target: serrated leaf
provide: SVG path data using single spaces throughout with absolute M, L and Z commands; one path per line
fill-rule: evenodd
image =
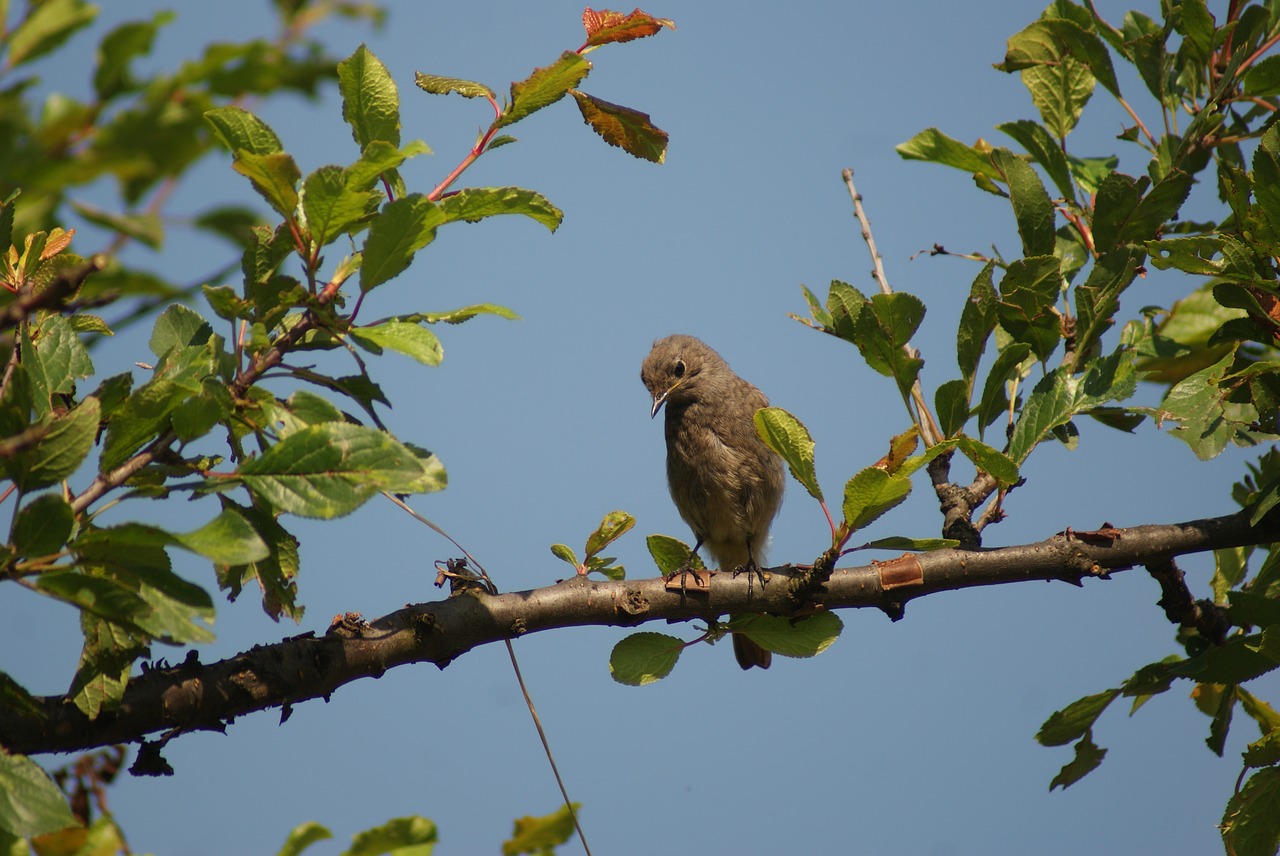
M 580 566 L 575 553 L 571 548 L 566 545 L 557 543 L 550 546 L 550 551 L 554 556 L 571 565 L 576 569 Z
M 148 344 L 150 350 L 158 358 L 164 358 L 171 350 L 202 346 L 207 343 L 213 334 L 212 328 L 208 322 L 194 310 L 180 304 L 173 304 L 165 309 L 156 319 Z
M 1055 209 L 1039 177 L 1030 166 L 1007 149 L 997 148 L 991 154 L 992 162 L 1003 176 L 1008 188 L 1017 226 L 1022 242 L 1024 256 L 1040 256 L 1053 254 L 1055 244 Z
M 1043 363 L 1053 351 L 1061 338 L 1061 320 L 1054 307 L 1061 290 L 1060 260 L 1051 254 L 1020 259 L 1010 263 L 1000 284 L 1000 300 L 998 304 L 999 323 L 1016 341 L 1028 344 Z
M 630 686 L 642 686 L 664 678 L 672 671 L 684 647 L 683 641 L 670 635 L 652 632 L 639 632 L 626 637 L 618 642 L 612 650 L 609 663 L 610 673 L 615 681 Z
M 361 149 L 376 141 L 383 141 L 399 148 L 400 142 L 400 118 L 397 88 L 387 68 L 363 43 L 352 55 L 338 64 L 339 89 L 343 100 L 343 118 L 351 128 L 353 137 Z
M 968 397 L 968 386 L 964 380 L 952 379 L 939 385 L 935 392 L 935 410 L 944 438 L 953 436 L 962 429 L 969 416 Z
M 545 226 L 554 233 L 563 219 L 563 212 L 537 192 L 517 187 L 491 187 L 487 188 L 465 188 L 441 200 L 439 206 L 446 222 L 461 220 L 476 222 L 488 217 L 507 214 L 518 214 L 526 216 Z
M 987 342 L 997 323 L 997 308 L 998 295 L 994 287 L 992 277 L 994 262 L 988 262 L 974 279 L 969 296 L 962 309 L 957 335 L 957 362 L 966 386 L 966 400 L 971 393 L 978 366 L 986 347 Z
M 443 94 L 456 93 L 467 98 L 483 97 L 496 100 L 496 96 L 490 88 L 480 83 L 468 80 L 444 76 L 426 74 L 421 72 L 415 72 L 415 84 L 424 91 L 433 94 Z
M 297 603 L 297 587 L 296 580 L 299 570 L 298 539 L 286 530 L 271 512 L 257 506 L 240 506 L 220 495 L 224 509 L 241 515 L 268 548 L 268 556 L 242 565 L 215 563 L 220 587 L 228 591 L 231 599 L 235 599 L 246 584 L 256 581 L 261 590 L 263 611 L 273 620 L 279 621 L 281 614 L 299 622 L 305 610 Z
M 757 411 L 753 417 L 757 432 L 764 442 L 787 463 L 792 475 L 815 499 L 822 501 L 822 493 L 817 481 L 814 463 L 814 443 L 807 429 L 797 418 L 781 408 L 767 407 Z
M 35 762 L 24 756 L 0 753 L 0 828 L 16 838 L 29 838 L 57 831 L 77 824 L 65 798 L 50 777 Z
M 1013 485 L 1020 479 L 1018 467 L 1007 455 L 968 436 L 956 437 L 959 449 L 978 469 L 991 475 L 1004 489 Z
M 1242 856 L 1270 856 L 1280 849 L 1280 768 L 1270 767 L 1256 772 L 1245 781 L 1242 787 L 1229 798 L 1221 823 L 1223 841 L 1229 852 Z
M 381 353 L 383 348 L 403 354 L 425 365 L 434 366 L 439 364 L 444 356 L 442 346 L 435 334 L 418 324 L 392 320 L 371 326 L 353 328 L 348 332 L 352 339 L 374 353 Z
M 284 152 L 281 141 L 272 128 L 255 115 L 235 105 L 211 109 L 203 114 L 216 135 L 233 154 L 242 150 L 249 153 L 260 155 L 280 154 Z
M 764 648 L 780 655 L 795 658 L 808 658 L 823 653 L 836 641 L 843 629 L 843 622 L 833 611 L 819 611 L 812 615 L 798 620 L 763 614 L 741 616 L 732 620 L 733 631 L 743 634 Z
M 389 853 L 398 856 L 428 856 L 438 840 L 437 828 L 433 821 L 418 815 L 393 819 L 379 826 L 357 833 L 353 838 L 351 847 L 344 852 L 343 856 L 382 856 Z
M 660 572 L 665 575 L 674 573 L 686 565 L 695 570 L 705 570 L 705 566 L 700 558 L 688 544 L 674 537 L 658 534 L 647 535 L 646 545 Z
M 56 493 L 45 493 L 36 497 L 22 507 L 15 520 L 12 533 L 12 544 L 16 555 L 20 557 L 36 557 L 51 554 L 61 550 L 71 535 L 75 520 L 75 516 L 68 502 Z
M 479 315 L 493 315 L 512 320 L 519 320 L 520 316 L 509 308 L 494 304 L 475 304 L 457 309 L 443 312 L 432 312 L 416 313 L 410 316 L 405 316 L 400 320 L 419 321 L 432 324 L 441 322 L 451 324 L 459 324 L 469 320 Z
M 53 418 L 47 425 L 40 439 L 17 458 L 5 462 L 5 468 L 20 489 L 28 491 L 55 484 L 69 477 L 76 472 L 92 450 L 99 427 L 100 409 L 98 400 L 90 396 L 85 398 L 78 407 L 68 413 Z
M 517 122 L 531 114 L 561 99 L 571 89 L 575 88 L 590 71 L 591 64 L 578 53 L 567 51 L 552 65 L 535 69 L 525 80 L 511 83 L 510 102 L 495 123 L 495 127 L 503 127 Z
M 237 477 L 278 510 L 303 516 L 330 519 L 351 513 L 377 492 L 420 493 L 444 488 L 444 472 L 434 457 L 423 459 L 391 436 L 372 428 L 344 423 L 325 423 L 298 430 L 242 465 Z
M 1065 200 L 1074 201 L 1075 193 L 1069 165 L 1066 156 L 1061 147 L 1043 125 L 1030 120 L 1020 120 L 996 125 L 997 129 L 1005 133 L 1020 143 L 1037 163 L 1043 167 Z
M 1078 741 L 1075 747 L 1075 757 L 1071 762 L 1064 766 L 1051 782 L 1050 790 L 1060 787 L 1066 788 L 1078 781 L 1100 765 L 1106 754 L 1106 750 L 1094 744 L 1089 735 Z
M 372 221 L 362 250 L 361 291 L 366 292 L 397 275 L 407 268 L 415 253 L 433 240 L 438 226 L 448 220 L 441 208 L 421 194 L 410 194 L 388 203 Z
M 616 540 L 632 528 L 635 523 L 635 517 L 623 511 L 612 511 L 605 516 L 595 531 L 588 536 L 585 548 L 586 556 L 588 561 L 593 557 L 598 555 L 604 548 Z
M 1052 714 L 1041 727 L 1035 739 L 1043 746 L 1053 746 L 1064 745 L 1087 735 L 1100 715 L 1121 694 L 1119 689 L 1112 689 L 1083 697 L 1064 708 Z
M 571 91 L 585 122 L 603 139 L 611 145 L 621 148 L 633 156 L 656 163 L 664 163 L 670 135 L 653 124 L 649 114 L 597 98 L 575 89 Z
M 137 626 L 152 614 L 152 607 L 136 593 L 113 580 L 72 571 L 54 571 L 39 575 L 35 580 L 35 587 L 39 591 L 110 621 Z
M 592 48 L 611 43 L 620 43 L 655 35 L 664 28 L 676 29 L 674 23 L 671 19 L 657 18 L 638 9 L 628 14 L 605 10 L 596 11 L 589 7 L 584 11 L 582 21 L 588 37 L 582 48 Z
M 990 169 L 990 160 L 983 151 L 955 140 L 935 128 L 929 128 L 918 133 L 909 141 L 900 144 L 894 148 L 902 158 L 923 160 L 957 168 L 970 173 L 987 173 Z
M 534 854 L 534 856 L 552 856 L 556 847 L 569 841 L 575 832 L 574 816 L 569 806 L 561 805 L 556 811 L 548 815 L 540 817 L 525 816 L 514 820 L 512 837 L 502 843 L 502 856 L 520 856 L 520 854 Z M 572 803 L 572 811 L 577 812 L 582 807 L 577 803 Z
M 316 842 L 329 839 L 333 837 L 329 829 L 315 822 L 307 822 L 291 830 L 284 845 L 275 856 L 299 856 L 307 848 Z
M 301 178 L 301 172 L 291 156 L 287 153 L 257 154 L 241 150 L 237 153 L 232 165 L 235 170 L 249 179 L 255 189 L 283 219 L 291 220 L 298 203 L 297 185 Z
M 314 170 L 304 181 L 301 196 L 302 206 L 312 241 L 319 246 L 324 246 L 375 212 L 380 199 L 379 195 L 369 190 L 359 189 L 349 186 L 349 171 L 333 164 Z
M 868 467 L 855 474 L 845 485 L 843 507 L 844 521 L 850 532 L 863 528 L 905 500 L 911 489 L 910 479 L 902 476 L 892 476 L 877 467 Z
M 1225 644 L 1211 648 L 1174 666 L 1172 671 L 1180 677 L 1189 678 L 1204 684 L 1235 684 L 1242 683 L 1274 670 L 1280 666 L 1279 662 L 1256 649 L 1262 639 L 1257 633 L 1247 636 L 1233 636 Z
M 855 325 L 855 344 L 870 367 L 881 374 L 894 378 L 902 396 L 907 398 L 923 364 L 923 360 L 907 354 L 904 349 L 919 326 L 925 314 L 925 305 L 916 297 L 904 291 L 888 294 L 874 294 L 858 315 Z

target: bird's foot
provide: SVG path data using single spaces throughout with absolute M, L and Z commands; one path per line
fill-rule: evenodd
M 735 579 L 741 574 L 745 573 L 749 575 L 748 580 L 748 599 L 750 599 L 753 593 L 754 582 L 758 579 L 762 589 L 766 585 L 769 577 L 752 557 L 746 564 L 734 568 L 732 574 Z
M 693 567 L 691 563 L 687 562 L 679 568 L 665 576 L 665 588 L 669 591 L 679 590 L 683 597 L 690 587 L 696 591 L 707 591 L 710 587 L 710 579 L 713 572 L 705 568 L 701 569 Z M 691 587 L 688 580 L 691 576 L 693 581 Z

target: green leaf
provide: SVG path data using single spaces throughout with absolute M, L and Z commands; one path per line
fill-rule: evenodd
M 1030 345 L 1040 361 L 1044 362 L 1056 347 L 1061 337 L 1061 319 L 1054 310 L 1062 285 L 1059 259 L 1051 254 L 1015 260 L 1010 264 L 1000 285 L 1001 300 L 998 304 L 998 314 L 1001 326 L 1017 341 Z
M 984 429 L 1008 411 L 1010 402 L 1005 391 L 1006 383 L 1017 374 L 1021 365 L 1031 354 L 1030 345 L 1014 342 L 1001 350 L 993 363 L 984 385 L 983 392 L 976 412 L 978 417 L 980 429 Z
M 804 425 L 795 417 L 781 408 L 767 407 L 757 411 L 753 416 L 757 432 L 764 442 L 786 462 L 793 477 L 817 500 L 822 501 L 822 493 L 817 481 L 814 463 L 814 442 Z
M 970 437 L 962 435 L 956 438 L 959 450 L 980 470 L 987 473 L 997 480 L 1003 489 L 1016 484 L 1020 478 L 1018 467 L 1008 456 Z
M 1097 259 L 1085 282 L 1075 289 L 1076 321 L 1076 353 L 1087 358 L 1099 345 L 1103 333 L 1112 325 L 1114 317 L 1119 308 L 1118 297 L 1136 278 L 1141 270 L 1141 251 L 1136 249 L 1123 249 L 1105 253 Z
M 1229 592 L 1243 581 L 1247 570 L 1247 553 L 1244 547 L 1233 547 L 1214 550 L 1215 571 L 1211 581 L 1211 587 L 1214 593 L 1214 603 L 1220 605 L 1227 602 Z M 1247 622 L 1234 622 L 1241 625 Z
M 55 484 L 69 477 L 77 471 L 92 449 L 99 428 L 100 410 L 98 399 L 87 396 L 76 409 L 50 420 L 41 438 L 17 458 L 5 462 L 7 471 L 21 490 L 28 491 Z
M 992 162 L 1002 175 L 1008 186 L 1012 205 L 1025 256 L 1043 256 L 1052 254 L 1055 246 L 1055 213 L 1053 205 L 1039 177 L 1030 166 L 1007 149 L 997 148 L 991 154 Z
M 1199 459 L 1210 460 L 1222 452 L 1228 443 L 1239 436 L 1244 426 L 1231 418 L 1225 407 L 1223 394 L 1218 384 L 1228 371 L 1235 357 L 1234 353 L 1229 353 L 1215 364 L 1192 374 L 1173 386 L 1166 395 L 1159 412 L 1163 418 L 1177 420 L 1179 424 L 1170 430 L 1170 434 L 1188 444 Z
M 857 329 L 858 319 L 869 302 L 867 298 L 853 286 L 834 279 L 830 284 L 827 302 L 827 308 L 830 319 L 828 326 L 830 332 L 851 343 L 856 345 L 858 340 Z
M 563 220 L 563 213 L 538 192 L 516 187 L 492 187 L 488 188 L 465 188 L 441 200 L 439 207 L 447 222 L 462 220 L 472 223 L 491 216 L 507 214 L 521 214 L 535 220 L 554 232 Z
M 986 153 L 974 147 L 966 145 L 948 136 L 935 128 L 929 128 L 918 133 L 909 141 L 900 144 L 894 148 L 902 158 L 929 161 L 956 168 L 970 173 L 985 174 L 991 170 L 990 160 Z
M 673 537 L 659 534 L 652 534 L 647 537 L 646 545 L 660 572 L 665 575 L 674 573 L 686 565 L 695 570 L 706 570 L 701 559 L 687 543 Z
M 421 72 L 415 72 L 415 84 L 424 91 L 433 94 L 443 94 L 456 93 L 467 98 L 483 97 L 496 100 L 496 96 L 490 88 L 480 83 L 457 78 L 426 74 Z
M 1243 80 L 1243 86 L 1244 94 L 1253 97 L 1269 97 L 1280 95 L 1280 56 L 1274 55 L 1260 59 L 1246 73 Z
M 25 324 L 22 331 L 23 363 L 31 383 L 37 412 L 43 417 L 50 413 L 50 398 L 55 395 L 73 393 L 76 380 L 85 378 L 93 374 L 93 365 L 85 347 L 67 320 L 56 314 L 43 318 L 37 331 Z
M 425 365 L 434 366 L 439 364 L 443 356 L 443 349 L 435 334 L 418 324 L 395 320 L 391 320 L 373 326 L 352 328 L 349 333 L 352 339 L 373 353 L 381 353 L 384 348 L 403 354 Z
M 635 517 L 623 511 L 613 511 L 604 516 L 598 528 L 587 538 L 585 552 L 588 560 L 597 555 L 606 547 L 631 529 L 635 523 Z
M 301 173 L 292 157 L 286 153 L 259 154 L 242 151 L 237 152 L 232 165 L 235 170 L 249 179 L 257 192 L 266 200 L 277 213 L 287 221 L 292 219 L 298 203 L 297 185 L 301 178 Z
M 1074 202 L 1075 194 L 1069 165 L 1066 156 L 1061 147 L 1043 125 L 1030 120 L 1019 120 L 996 125 L 997 129 L 1005 133 L 1020 143 L 1037 163 L 1044 169 L 1059 191 L 1064 199 Z
M 149 212 L 137 214 L 117 214 L 105 211 L 83 202 L 71 201 L 72 208 L 88 221 L 105 229 L 136 240 L 154 249 L 160 249 L 163 243 L 164 235 L 163 223 L 157 214 Z
M 958 547 L 960 543 L 957 539 L 937 538 L 925 538 L 921 539 L 895 536 L 884 538 L 876 539 L 861 546 L 866 549 L 876 549 L 918 551 L 925 552 Z
M 685 645 L 680 639 L 666 634 L 651 632 L 639 632 L 626 637 L 618 642 L 611 652 L 609 666 L 611 675 L 616 682 L 631 686 L 642 686 L 664 678 L 672 671 Z
M 534 854 L 534 856 L 552 856 L 556 847 L 569 841 L 575 832 L 574 818 L 568 806 L 562 805 L 554 812 L 542 817 L 525 816 L 514 821 L 512 837 L 502 843 L 502 856 L 520 856 L 520 854 Z M 580 804 L 573 802 L 573 811 L 580 811 Z
M 296 621 L 301 621 L 304 610 L 297 602 L 297 579 L 299 568 L 298 539 L 282 527 L 270 510 L 256 506 L 245 507 L 233 503 L 224 496 L 219 496 L 224 509 L 235 512 L 243 517 L 267 546 L 268 554 L 265 558 L 240 565 L 215 563 L 220 587 L 228 591 L 231 599 L 235 599 L 243 587 L 255 581 L 261 590 L 263 611 L 277 622 L 282 614 Z
M 153 380 L 131 394 L 118 409 L 108 425 L 99 464 L 100 472 L 108 472 L 122 464 L 145 443 L 167 428 L 169 415 L 186 398 L 186 392 L 169 380 Z
M 1100 253 L 1106 252 L 1120 245 L 1127 222 L 1134 216 L 1143 194 L 1150 182 L 1148 178 L 1136 179 L 1118 172 L 1112 172 L 1104 178 L 1099 186 L 1095 199 L 1091 225 L 1095 248 Z
M 215 562 L 229 564 L 240 564 L 262 560 L 268 556 L 268 548 L 248 521 L 239 512 L 228 509 L 223 511 L 205 525 L 189 533 L 176 534 L 172 536 L 174 543 Z
M 1020 76 L 1048 130 L 1061 140 L 1073 130 L 1094 90 L 1095 79 L 1086 66 L 1066 56 L 1058 65 L 1042 65 L 1023 69 Z
M 77 31 L 90 24 L 96 17 L 99 8 L 81 0 L 46 0 L 40 3 L 29 4 L 26 16 L 10 29 L 7 35 L 6 68 L 13 68 L 30 61 L 59 47 Z
M 349 175 L 346 169 L 334 165 L 322 166 L 310 174 L 303 183 L 301 198 L 303 210 L 312 240 L 317 246 L 324 246 L 332 242 L 338 236 L 353 229 L 358 223 L 376 212 L 380 199 L 379 195 L 369 190 L 349 186 Z
M 1221 823 L 1223 840 L 1229 852 L 1242 856 L 1270 856 L 1280 849 L 1280 768 L 1269 767 L 1256 772 L 1247 779 L 1242 787 L 1229 798 Z
M 512 83 L 510 102 L 496 121 L 494 126 L 499 127 L 510 125 L 559 100 L 582 81 L 590 71 L 591 65 L 583 56 L 567 50 L 559 60 L 549 66 L 535 69 L 526 80 Z
M 96 719 L 104 711 L 113 711 L 119 708 L 135 661 L 147 655 L 147 636 L 129 627 L 112 623 L 82 612 L 81 621 L 84 643 L 79 661 L 68 693 L 76 707 L 90 719 Z
M 412 321 L 419 321 L 432 324 L 441 322 L 451 324 L 459 324 L 469 320 L 479 315 L 495 315 L 508 319 L 517 320 L 521 317 L 509 308 L 494 304 L 475 304 L 457 309 L 443 312 L 424 312 L 402 317 L 401 320 Z
M 968 384 L 962 379 L 952 379 L 938 386 L 935 392 L 935 411 L 944 437 L 952 437 L 962 429 L 969 416 L 968 395 Z
M 1051 715 L 1045 722 L 1036 736 L 1036 740 L 1043 746 L 1055 746 L 1064 745 L 1087 735 L 1101 714 L 1120 694 L 1119 689 L 1111 689 L 1106 691 L 1084 697 Z
M 227 106 L 212 109 L 203 114 L 216 135 L 234 155 L 240 151 L 260 155 L 284 154 L 284 150 L 281 141 L 272 128 L 256 116 L 248 111 L 236 106 Z
M 397 275 L 407 268 L 415 253 L 433 240 L 437 227 L 448 220 L 441 208 L 421 194 L 410 194 L 388 203 L 372 221 L 362 250 L 361 289 L 366 292 Z
M 17 838 L 29 838 L 57 831 L 77 824 L 63 795 L 48 775 L 35 762 L 24 756 L 0 753 L 0 828 Z
M 419 493 L 442 489 L 445 483 L 444 471 L 434 457 L 423 459 L 391 436 L 375 429 L 344 423 L 325 423 L 298 430 L 243 464 L 238 475 L 247 486 L 278 510 L 303 516 L 330 519 L 350 513 L 379 491 L 402 493 Z
M 957 362 L 966 386 L 966 403 L 971 393 L 978 366 L 989 338 L 997 322 L 996 304 L 999 300 L 992 281 L 994 262 L 987 262 L 972 283 L 969 296 L 962 309 L 957 335 Z
M 1058 787 L 1066 788 L 1078 781 L 1100 765 L 1106 754 L 1106 750 L 1097 746 L 1092 742 L 1091 735 L 1088 734 L 1075 744 L 1075 758 L 1062 768 L 1058 774 L 1052 781 L 1050 787 L 1051 791 Z
M 72 571 L 54 571 L 39 575 L 35 580 L 36 590 L 110 621 L 136 626 L 140 626 L 139 622 L 145 623 L 152 613 L 152 607 L 136 593 L 113 580 Z
M 856 474 L 847 482 L 844 493 L 843 510 L 844 520 L 850 532 L 863 528 L 905 500 L 911 489 L 910 478 L 890 475 L 878 467 L 867 467 Z
M 550 546 L 551 553 L 556 557 L 576 568 L 580 566 L 575 553 L 571 548 L 566 545 L 557 543 Z
M 919 358 L 908 356 L 904 349 L 923 319 L 926 306 L 916 297 L 904 291 L 890 294 L 874 294 L 859 314 L 855 326 L 856 345 L 870 367 L 881 374 L 894 378 L 904 399 L 908 397 L 923 364 Z
M 307 822 L 291 830 L 283 847 L 278 851 L 277 856 L 299 856 L 307 848 L 316 842 L 333 838 L 332 833 L 326 827 L 314 822 Z
M 387 853 L 396 856 L 429 856 L 438 838 L 437 828 L 433 821 L 418 815 L 391 819 L 384 824 L 358 833 L 353 837 L 352 845 L 342 856 L 382 856 Z
M 649 114 L 606 101 L 576 90 L 571 90 L 585 122 L 602 138 L 611 145 L 621 148 L 633 156 L 656 163 L 664 163 L 669 137 L 667 133 L 653 124 Z
M 18 557 L 39 557 L 60 551 L 70 537 L 76 518 L 68 502 L 56 493 L 43 493 L 24 505 L 15 520 L 12 535 L 12 545 Z
M 343 117 L 352 129 L 353 138 L 362 150 L 374 141 L 383 141 L 399 148 L 400 142 L 400 117 L 397 87 L 386 67 L 363 43 L 353 54 L 338 64 L 339 89 L 343 100 Z
M 836 641 L 843 629 L 843 623 L 834 612 L 820 611 L 810 616 L 797 620 L 779 616 L 756 614 L 735 618 L 731 624 L 734 632 L 740 632 L 766 649 L 783 656 L 798 658 L 810 658 L 824 652 Z
M 145 56 L 151 52 L 154 37 L 159 28 L 175 20 L 177 15 L 170 11 L 161 11 L 154 14 L 150 21 L 130 21 L 118 26 L 102 38 L 97 51 L 97 62 L 93 77 L 94 88 L 100 101 L 105 102 L 119 94 L 134 88 L 138 85 L 130 72 L 129 63 L 135 56 Z
M 1272 671 L 1280 666 L 1280 662 L 1257 650 L 1261 640 L 1260 633 L 1247 636 L 1233 636 L 1223 645 L 1213 647 L 1172 667 L 1172 671 L 1177 675 L 1207 684 L 1235 684 L 1242 683 Z

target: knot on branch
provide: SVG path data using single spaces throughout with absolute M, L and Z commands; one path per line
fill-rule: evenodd
M 1184 573 L 1178 568 L 1172 558 L 1146 564 L 1146 569 L 1160 585 L 1162 594 L 1158 604 L 1163 609 L 1168 620 L 1178 625 L 1196 629 L 1201 636 L 1215 644 L 1222 644 L 1231 625 L 1225 610 L 1207 599 L 1196 600 L 1186 586 Z

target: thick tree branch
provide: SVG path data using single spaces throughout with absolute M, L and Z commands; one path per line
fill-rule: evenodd
M 465 586 L 445 600 L 410 606 L 368 623 L 350 614 L 321 638 L 308 633 L 207 665 L 190 658 L 181 666 L 150 670 L 130 681 L 120 708 L 89 721 L 65 696 L 35 698 L 36 711 L 0 705 L 0 745 L 23 754 L 78 751 L 142 738 L 157 731 L 220 730 L 237 716 L 278 706 L 287 713 L 292 704 L 323 697 L 356 678 L 378 677 L 393 667 L 429 661 L 442 668 L 474 647 L 543 630 L 588 625 L 633 626 L 652 621 L 681 622 L 752 610 L 788 615 L 817 605 L 829 608 L 877 607 L 897 618 L 908 600 L 937 592 L 1029 580 L 1060 580 L 1074 583 L 1137 566 L 1159 565 L 1178 555 L 1280 540 L 1280 513 L 1270 515 L 1257 526 L 1249 526 L 1247 513 L 1237 514 L 1182 523 L 1061 534 L 1035 544 L 980 550 L 945 550 L 832 571 L 828 577 L 791 565 L 769 570 L 769 583 L 749 589 L 749 576 L 717 575 L 707 591 L 669 591 L 661 578 L 596 583 L 580 576 L 540 589 L 496 595 Z

